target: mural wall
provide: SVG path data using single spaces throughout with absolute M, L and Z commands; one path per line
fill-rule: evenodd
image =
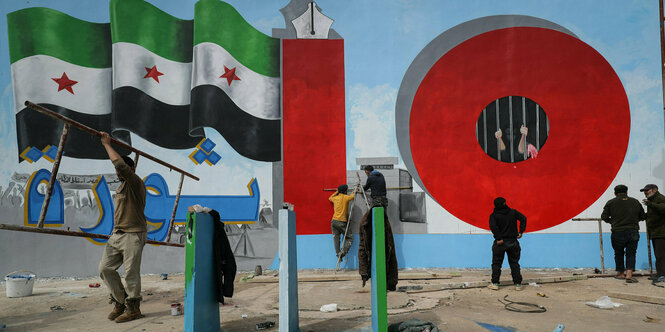
M 291 202 L 297 214 L 299 268 L 331 268 L 336 264 L 330 227 L 332 208 L 327 198 L 338 185 L 365 183 L 361 166 L 372 165 L 385 175 L 388 185 L 389 211 L 400 267 L 488 267 L 491 242 L 488 221 L 493 198 L 500 195 L 529 218 L 521 265 L 528 267 L 599 267 L 597 223 L 572 218 L 597 218 L 616 184 L 628 184 L 630 196 L 641 198 L 640 188 L 650 182 L 665 188 L 665 168 L 658 1 L 609 1 L 601 9 L 595 1 L 560 2 L 524 1 L 460 3 L 456 1 L 289 1 L 152 0 L 38 1 L 13 0 L 0 3 L 0 150 L 0 223 L 36 227 L 62 130 L 62 123 L 25 107 L 25 100 L 36 103 L 116 138 L 199 177 L 200 181 L 184 178 L 171 242 L 183 242 L 186 207 L 197 203 L 219 210 L 241 270 L 251 270 L 257 265 L 277 267 L 277 230 L 274 209 Z M 71 129 L 44 225 L 54 229 L 109 234 L 113 227 L 113 197 L 119 182 L 98 139 L 76 129 Z M 105 240 L 0 231 L 0 274 L 27 268 L 41 275 L 95 275 Z M 148 188 L 146 211 L 150 239 L 165 242 L 181 175 L 145 158 L 139 158 L 137 172 Z M 143 266 L 145 273 L 183 272 L 184 249 L 148 245 Z M 357 235 L 357 222 L 367 209 L 360 195 L 354 201 L 351 226 Z M 646 241 L 643 235 L 638 252 L 638 268 L 646 268 Z M 355 252 L 342 264 L 346 269 L 358 266 Z

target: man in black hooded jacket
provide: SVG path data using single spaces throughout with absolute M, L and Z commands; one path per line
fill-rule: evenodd
M 499 290 L 499 282 L 504 255 L 507 254 L 513 281 L 516 290 L 521 290 L 522 277 L 520 271 L 519 261 L 521 252 L 521 248 L 517 239 L 521 238 L 526 228 L 526 217 L 518 211 L 507 206 L 505 198 L 497 197 L 494 201 L 495 208 L 489 219 L 489 225 L 495 240 L 492 247 L 493 256 L 492 259 L 492 273 L 491 282 L 487 287 L 494 290 Z M 517 224 L 519 220 L 519 229 Z

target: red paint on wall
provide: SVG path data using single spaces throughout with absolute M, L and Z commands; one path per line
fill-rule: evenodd
M 333 211 L 328 198 L 331 193 L 323 191 L 324 188 L 335 188 L 339 185 L 346 183 L 345 95 L 344 70 L 344 40 L 301 40 L 282 40 L 283 151 L 284 201 L 295 205 L 297 234 L 321 234 L 330 233 L 330 222 Z
M 458 218 L 477 227 L 488 229 L 488 220 L 493 208 L 492 200 L 498 196 L 505 197 L 509 206 L 523 212 L 528 218 L 527 232 L 545 229 L 571 219 L 592 205 L 613 181 L 625 157 L 630 132 L 630 111 L 625 91 L 618 77 L 608 62 L 590 46 L 572 36 L 549 29 L 520 27 L 491 31 L 467 40 L 444 55 L 430 70 L 420 85 L 413 102 L 410 120 L 411 148 L 415 165 L 424 185 L 437 202 Z M 542 106 L 550 120 L 550 134 L 537 158 L 518 163 L 505 163 L 495 160 L 484 153 L 477 141 L 475 132 L 476 122 L 483 108 L 495 99 L 511 95 L 528 97 Z

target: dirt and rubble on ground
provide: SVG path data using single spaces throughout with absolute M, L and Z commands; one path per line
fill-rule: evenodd
M 517 291 L 511 286 L 509 269 L 502 272 L 502 287 L 497 291 L 486 288 L 490 271 L 486 269 L 400 269 L 399 291 L 387 293 L 389 324 L 415 319 L 433 323 L 442 331 L 488 331 L 502 328 L 515 331 L 553 331 L 561 323 L 568 331 L 617 331 L 622 330 L 665 331 L 665 305 L 657 303 L 665 298 L 665 288 L 653 286 L 645 276 L 637 276 L 639 283 L 630 283 L 607 276 L 601 277 L 591 269 L 523 269 L 524 286 L 522 291 Z M 5 283 L 0 283 L 0 326 L 2 331 L 119 331 L 120 325 L 105 318 L 113 307 L 108 302 L 108 291 L 98 277 L 84 278 L 37 278 L 32 296 L 8 299 L 5 295 Z M 369 282 L 363 289 L 360 277 L 356 270 L 302 270 L 298 273 L 299 317 L 301 331 L 368 331 L 371 324 L 371 295 Z M 267 270 L 260 277 L 249 272 L 237 274 L 234 296 L 220 306 L 220 324 L 223 331 L 253 331 L 257 325 L 276 332 L 279 327 L 278 272 Z M 141 310 L 145 318 L 121 324 L 122 331 L 183 331 L 184 315 L 173 316 L 171 310 L 172 303 L 181 303 L 185 312 L 184 274 L 169 274 L 166 281 L 159 275 L 142 275 L 142 297 Z M 530 303 L 543 307 L 547 311 L 540 313 L 528 313 L 506 310 L 505 300 Z M 600 309 L 586 305 L 608 294 L 612 301 L 622 305 L 609 309 Z M 337 311 L 321 312 L 321 306 L 335 303 Z M 101 287 L 90 287 L 98 283 L 102 283 Z M 614 299 L 611 294 L 623 297 Z

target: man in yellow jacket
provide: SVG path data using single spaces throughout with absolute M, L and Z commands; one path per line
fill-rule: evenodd
M 331 226 L 336 254 L 339 259 L 343 258 L 348 252 L 351 246 L 353 239 L 352 231 L 350 227 L 347 227 L 348 221 L 347 215 L 348 207 L 348 203 L 354 200 L 355 196 L 354 193 L 347 196 L 348 186 L 345 184 L 339 186 L 337 191 L 330 196 L 329 199 L 333 204 L 334 212 L 331 223 Z M 340 251 L 340 235 L 344 234 L 344 243 L 342 248 Z

